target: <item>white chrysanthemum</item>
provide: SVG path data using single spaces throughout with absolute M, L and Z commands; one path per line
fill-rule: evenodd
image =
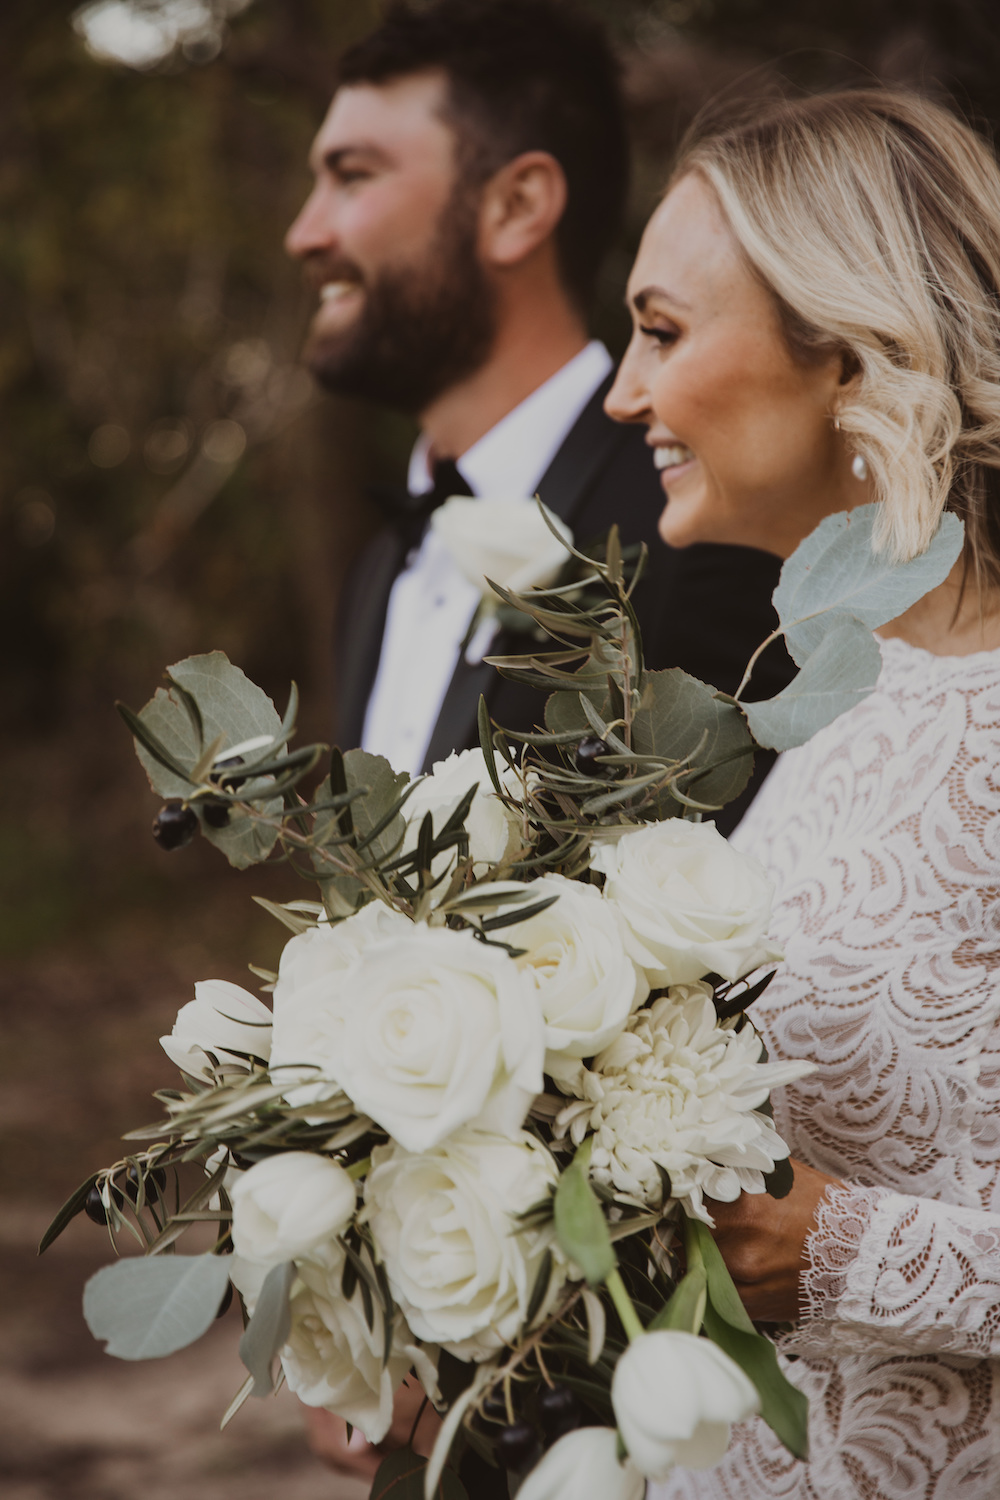
M 631 1018 L 624 1032 L 578 1077 L 573 1090 L 582 1097 L 562 1110 L 557 1126 L 577 1143 L 593 1131 L 592 1172 L 596 1179 L 655 1207 L 662 1203 L 661 1167 L 670 1177 L 672 1197 L 683 1201 L 688 1212 L 711 1224 L 702 1195 L 733 1202 L 741 1191 L 764 1192 L 763 1175 L 790 1154 L 768 1115 L 760 1112 L 771 1089 L 812 1072 L 812 1064 L 799 1062 L 761 1063 L 762 1041 L 749 1024 L 741 1031 L 719 1028 L 709 986 L 702 983 L 680 985 Z

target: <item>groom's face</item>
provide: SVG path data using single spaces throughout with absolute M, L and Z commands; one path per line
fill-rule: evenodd
M 439 73 L 424 73 L 376 85 L 355 84 L 338 90 L 310 156 L 316 185 L 285 239 L 288 252 L 302 263 L 319 299 L 304 356 L 320 383 L 339 393 L 366 398 L 419 415 L 437 396 L 478 369 L 488 356 L 495 337 L 496 298 L 478 255 L 478 194 L 462 181 L 456 165 L 455 136 L 442 114 L 446 84 Z

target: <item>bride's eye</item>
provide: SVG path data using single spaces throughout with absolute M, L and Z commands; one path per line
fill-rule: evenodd
M 640 333 L 651 338 L 658 344 L 665 347 L 671 345 L 676 342 L 679 336 L 679 331 L 675 329 L 649 326 L 644 326 L 640 324 L 639 329 Z

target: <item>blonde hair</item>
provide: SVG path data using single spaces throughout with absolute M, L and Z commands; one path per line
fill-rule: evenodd
M 945 506 L 956 511 L 966 523 L 966 563 L 980 587 L 1000 585 L 1000 168 L 985 141 L 945 109 L 909 92 L 867 89 L 781 101 L 705 133 L 702 125 L 683 146 L 672 180 L 696 170 L 711 184 L 746 259 L 774 296 L 791 351 L 804 362 L 840 349 L 852 378 L 834 415 L 849 449 L 863 456 L 882 507 L 877 543 L 901 560 L 927 547 Z

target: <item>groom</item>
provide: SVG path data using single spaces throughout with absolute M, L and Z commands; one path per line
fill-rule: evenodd
M 735 547 L 668 548 L 656 535 L 664 497 L 641 431 L 612 424 L 601 407 L 611 379 L 611 360 L 603 344 L 587 338 L 586 321 L 602 262 L 620 232 L 627 184 L 627 139 L 615 67 L 602 33 L 582 12 L 559 0 L 437 0 L 429 6 L 394 5 L 379 28 L 342 57 L 333 102 L 312 150 L 315 186 L 286 239 L 319 297 L 305 356 L 316 378 L 330 390 L 379 402 L 418 418 L 422 432 L 409 464 L 409 498 L 396 505 L 351 572 L 340 609 L 337 736 L 342 747 L 360 744 L 414 774 L 455 749 L 478 744 L 476 717 L 481 692 L 498 723 L 529 731 L 540 717 L 541 695 L 505 680 L 461 651 L 477 598 L 426 521 L 434 506 L 451 495 L 540 496 L 586 547 L 618 522 L 624 543 L 647 542 L 650 565 L 634 596 L 649 666 L 679 666 L 731 693 L 751 652 L 773 627 L 770 599 L 780 565 L 766 554 Z M 525 651 L 523 639 L 502 632 L 488 648 L 493 653 Z M 783 686 L 780 665 L 770 680 L 754 679 L 765 696 Z M 730 805 L 728 827 L 744 808 Z

